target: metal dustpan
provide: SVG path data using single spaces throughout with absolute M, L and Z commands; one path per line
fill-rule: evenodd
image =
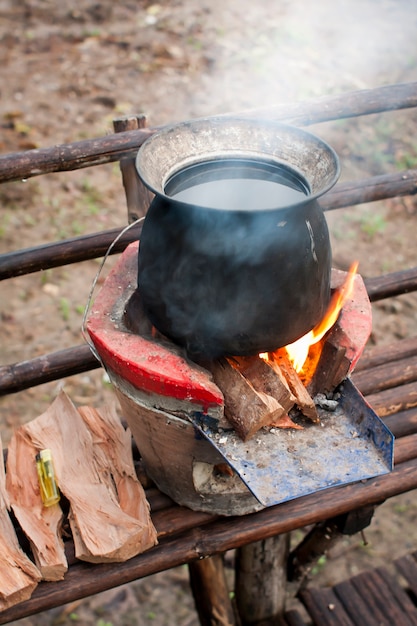
M 332 411 L 318 407 L 320 424 L 306 424 L 304 430 L 262 429 L 249 441 L 243 442 L 233 430 L 219 431 L 213 421 L 200 414 L 194 414 L 190 419 L 203 436 L 208 439 L 240 477 L 260 503 L 267 507 L 330 487 L 350 483 L 391 472 L 393 465 L 394 436 L 367 403 L 350 379 L 346 379 L 337 390 L 340 395 L 336 408 Z

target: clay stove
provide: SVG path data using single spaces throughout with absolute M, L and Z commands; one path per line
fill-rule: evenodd
M 168 340 L 156 336 L 145 316 L 132 330 L 125 313 L 136 287 L 138 243 L 128 247 L 102 287 L 88 319 L 87 328 L 95 349 L 115 388 L 123 413 L 139 449 L 149 475 L 160 489 L 180 504 L 195 509 L 227 515 L 244 514 L 322 489 L 390 472 L 393 460 L 393 437 L 352 384 L 348 377 L 360 356 L 371 331 L 370 303 L 360 275 L 355 275 L 352 294 L 314 359 L 315 373 L 309 389 L 316 398 L 318 423 L 305 423 L 303 429 L 262 428 L 246 442 L 232 429 L 224 427 L 224 397 L 208 370 L 189 360 L 184 350 Z M 332 288 L 338 288 L 345 279 L 345 273 L 333 271 Z

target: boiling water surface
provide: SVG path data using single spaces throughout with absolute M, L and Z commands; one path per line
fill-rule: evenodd
M 295 204 L 305 199 L 309 192 L 307 183 L 296 173 L 284 167 L 266 162 L 238 159 L 223 159 L 213 162 L 200 163 L 184 169 L 173 176 L 168 182 L 165 188 L 166 194 L 179 201 L 195 205 L 218 209 L 251 211 L 258 210 L 279 208 Z

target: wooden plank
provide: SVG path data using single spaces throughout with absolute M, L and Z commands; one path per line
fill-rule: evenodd
M 396 568 L 406 580 L 410 589 L 413 593 L 416 599 L 417 597 L 417 561 L 415 556 L 411 554 L 408 554 L 393 561 Z
M 417 433 L 403 437 L 395 441 L 394 454 L 394 460 L 396 464 L 398 464 L 407 461 L 416 457 L 417 451 Z
M 69 171 L 116 161 L 126 156 L 131 156 L 133 151 L 137 151 L 144 141 L 154 133 L 155 129 L 142 129 L 134 131 L 128 131 L 93 139 L 89 139 L 56 146 L 6 154 L 0 156 L 0 183 L 16 180 L 20 180 L 47 173 Z
M 397 579 L 392 576 L 384 567 L 378 567 L 377 572 L 378 576 L 385 582 L 385 589 L 388 589 L 400 610 L 399 619 L 396 623 L 401 623 L 401 613 L 405 613 L 409 619 L 413 626 L 417 626 L 417 607 L 411 600 L 408 594 L 400 585 Z
M 347 613 L 355 625 L 356 624 L 366 624 L 366 626 L 380 626 L 380 622 L 376 618 L 371 609 L 368 603 L 357 590 L 350 579 L 334 585 L 333 589 L 336 595 L 342 603 Z
M 409 269 L 378 277 L 366 279 L 365 284 L 371 301 L 374 302 L 382 299 L 399 295 L 417 290 L 417 268 L 415 267 Z
M 401 411 L 392 415 L 384 417 L 384 422 L 394 435 L 397 438 L 401 438 L 414 433 L 417 432 L 417 408 L 412 408 L 412 409 Z
M 387 597 L 380 592 L 375 593 L 374 571 L 367 571 L 352 578 L 351 581 L 357 592 L 361 595 L 368 605 L 378 624 L 389 626 L 396 623 L 391 621 L 389 622 L 385 621 L 385 614 L 388 613 L 388 608 L 390 596 Z M 382 603 L 382 597 L 384 598 Z
M 260 118 L 268 118 L 287 122 L 293 125 L 303 126 L 336 119 L 359 116 L 386 111 L 417 106 L 417 83 L 409 83 L 392 85 L 366 90 L 357 91 L 335 96 L 328 96 L 305 102 L 296 102 L 242 112 L 233 115 Z
M 344 609 L 343 604 L 331 588 L 316 589 L 312 588 L 308 588 L 299 592 L 298 596 L 301 601 L 312 618 L 314 623 L 321 626 L 356 626 Z
M 417 170 L 406 170 L 396 174 L 382 175 L 363 180 L 358 184 L 353 181 L 339 184 L 330 192 L 321 199 L 320 204 L 324 211 L 328 211 L 383 199 L 405 195 L 413 195 L 417 193 Z
M 0 613 L 0 623 L 4 624 L 14 620 L 62 605 L 72 601 L 76 598 L 84 598 L 104 590 L 119 586 L 143 576 L 138 569 L 132 577 L 132 566 L 135 562 L 134 558 L 129 561 L 119 564 L 118 573 L 108 564 L 93 565 L 88 563 L 78 563 L 68 571 L 64 581 L 60 583 L 41 583 L 29 601 L 20 604 Z M 184 545 L 184 541 L 178 542 L 172 540 L 159 545 L 146 554 L 147 568 L 141 572 L 153 570 L 159 571 L 181 565 L 190 561 L 196 557 L 195 552 L 191 553 L 188 546 Z M 170 563 L 166 569 L 163 564 Z
M 417 615 L 417 610 L 413 607 L 414 610 L 410 614 L 403 610 L 402 605 L 398 605 L 396 597 L 391 591 L 395 584 L 395 580 L 386 572 L 383 578 L 376 570 L 363 572 L 350 580 L 369 607 L 379 624 L 390 626 L 393 624 L 400 624 L 403 626 L 416 626 L 415 619 Z
M 397 412 L 409 409 L 417 406 L 417 382 L 413 382 L 402 386 L 389 389 L 373 394 L 366 396 L 366 400 L 380 417 L 391 415 Z
M 45 173 L 72 170 L 115 161 L 127 156 L 131 156 L 157 128 L 127 131 L 99 138 L 80 141 L 69 144 L 4 155 L 0 157 L 0 183 L 15 180 L 25 179 Z M 304 102 L 298 102 L 225 115 L 231 117 L 260 117 L 278 120 L 297 125 L 307 125 L 330 120 L 371 114 L 379 112 L 417 107 L 417 82 L 391 85 L 365 90 L 360 90 L 335 96 L 328 96 Z
M 145 484 L 144 487 L 146 490 L 146 496 L 148 501 L 150 505 L 152 514 L 158 511 L 166 509 L 173 506 L 174 504 L 173 500 L 168 496 L 159 491 L 159 489 L 154 486 L 147 487 Z M 138 473 L 138 469 L 137 452 L 136 446 L 134 444 L 134 455 L 136 472 Z M 141 479 L 142 485 L 143 483 Z
M 86 344 L 65 349 L 21 362 L 7 365 L 0 366 L 0 396 L 9 393 L 14 393 L 37 385 L 101 367 Z M 353 378 L 355 384 L 360 383 L 359 373 L 388 361 L 395 361 L 410 356 L 414 356 L 417 352 L 417 337 L 400 341 L 393 345 L 374 348 L 367 351 L 361 358 L 355 370 Z
M 373 368 L 384 363 L 391 362 L 411 357 L 417 355 L 417 336 L 396 341 L 387 345 L 384 344 L 365 349 L 365 350 L 357 364 L 355 370 L 355 375 L 364 370 Z
M 124 229 L 116 228 L 97 233 L 93 233 L 60 241 L 19 250 L 0 255 L 0 280 L 2 280 L 35 272 L 102 257 L 106 254 L 107 250 Z M 131 243 L 139 239 L 142 231 L 141 222 L 124 233 L 113 247 L 110 254 L 120 253 Z
M 385 363 L 352 375 L 352 380 L 364 396 L 380 392 L 393 387 L 397 387 L 417 380 L 417 355 L 392 362 Z
M 33 359 L 0 367 L 0 396 L 30 388 L 44 383 L 98 368 L 101 364 L 92 353 L 88 345 L 84 344 L 44 355 Z
M 159 512 L 152 513 L 152 518 L 157 531 L 158 540 L 165 538 L 169 538 L 183 532 L 186 532 L 196 527 L 201 528 L 210 523 L 213 523 L 220 516 L 198 511 L 193 511 L 190 509 L 176 505 L 172 506 Z

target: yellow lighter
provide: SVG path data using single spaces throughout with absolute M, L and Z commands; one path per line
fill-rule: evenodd
M 60 499 L 60 495 L 55 475 L 54 467 L 52 457 L 51 449 L 43 449 L 36 456 L 36 463 L 39 480 L 40 490 L 41 495 L 44 506 L 49 507 L 57 503 Z

